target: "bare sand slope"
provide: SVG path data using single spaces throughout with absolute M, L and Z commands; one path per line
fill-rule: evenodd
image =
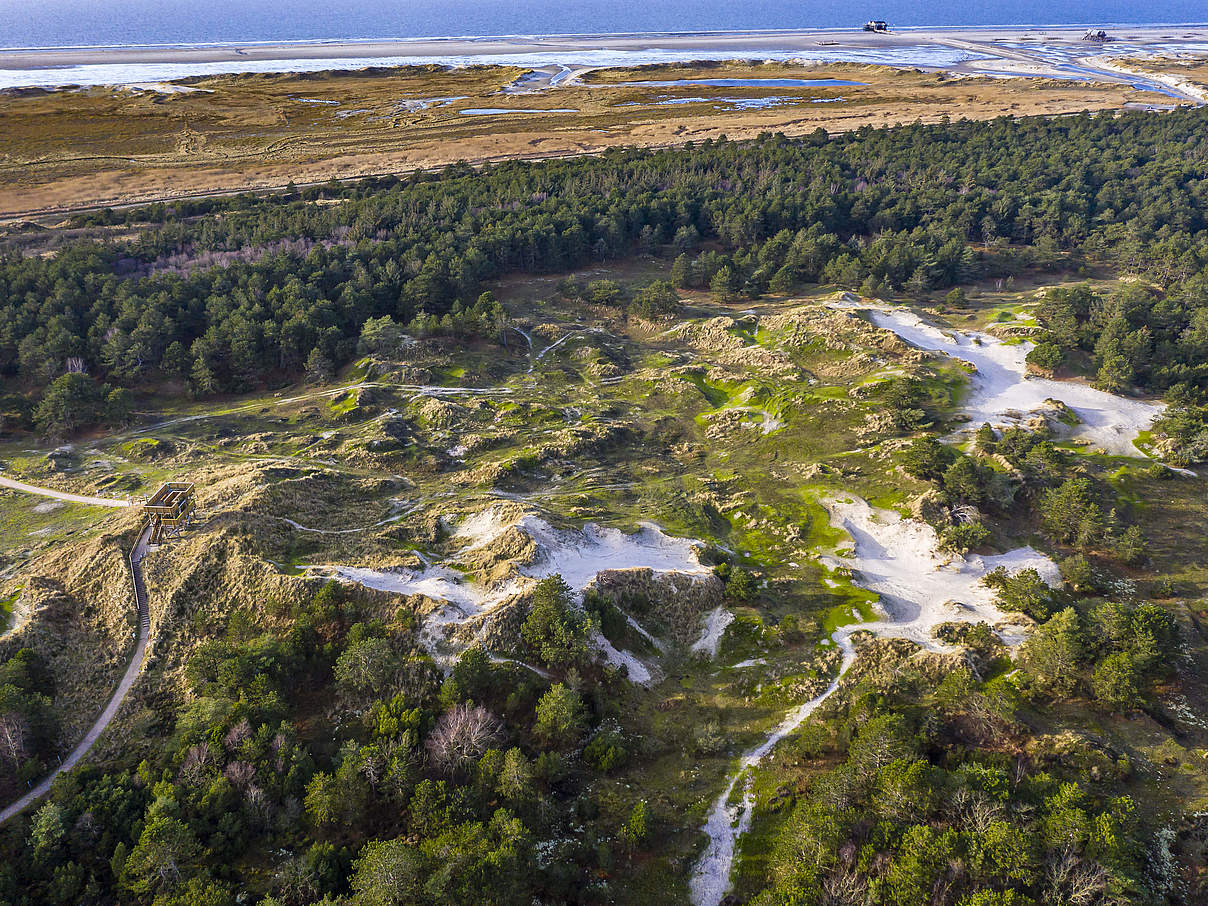
M 633 534 L 588 522 L 579 530 L 558 529 L 533 513 L 510 519 L 503 516 L 498 508 L 491 507 L 464 519 L 457 528 L 453 539 L 461 545 L 448 562 L 427 564 L 419 569 L 378 570 L 348 565 L 314 565 L 310 570 L 379 590 L 404 595 L 420 595 L 444 604 L 424 617 L 423 640 L 434 654 L 444 655 L 449 630 L 493 611 L 543 578 L 560 575 L 575 594 L 581 594 L 601 572 L 639 568 L 695 580 L 711 575 L 711 569 L 699 562 L 699 542 L 667 535 L 654 523 L 645 523 Z M 531 540 L 533 551 L 509 579 L 485 585 L 468 580 L 458 565 L 467 555 L 491 546 L 505 534 L 517 532 Z M 640 684 L 650 684 L 656 677 L 650 666 L 628 651 L 616 648 L 598 632 L 594 641 L 608 663 L 626 667 L 630 679 Z M 642 627 L 633 622 L 634 628 L 648 640 L 654 641 Z
M 936 327 L 908 309 L 869 308 L 869 315 L 875 325 L 890 330 L 914 346 L 966 362 L 976 369 L 972 378 L 973 392 L 963 407 L 972 427 L 987 423 L 997 426 L 1017 425 L 1052 399 L 1064 403 L 1078 416 L 1080 423 L 1072 428 L 1072 435 L 1103 451 L 1117 455 L 1144 457 L 1134 444 L 1140 432 L 1148 429 L 1165 407 L 1160 403 L 1128 398 L 1099 390 L 1077 381 L 1061 381 L 1029 375 L 1025 359 L 1033 344 L 1027 341 L 1008 343 L 989 334 Z

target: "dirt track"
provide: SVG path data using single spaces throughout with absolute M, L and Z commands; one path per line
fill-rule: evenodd
M 80 504 L 108 507 L 130 507 L 130 501 L 79 495 L 31 485 L 18 481 L 0 476 L 0 487 L 5 487 L 10 489 Z

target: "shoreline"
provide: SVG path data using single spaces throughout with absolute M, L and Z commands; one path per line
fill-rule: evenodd
M 914 47 L 946 47 L 949 40 L 995 43 L 1026 39 L 1091 51 L 1120 45 L 1208 43 L 1208 23 L 1175 23 L 1114 27 L 1108 32 L 1115 40 L 1103 43 L 1081 41 L 1087 26 L 953 26 L 901 28 L 887 33 L 871 33 L 856 29 L 807 29 L 530 36 L 505 36 L 255 42 L 185 45 L 118 45 L 53 48 L 0 48 L 0 70 L 35 72 L 73 67 L 151 64 L 190 65 L 300 61 L 342 61 L 366 58 L 461 58 L 515 56 L 555 53 L 569 56 L 595 52 L 638 53 L 659 51 L 664 53 L 723 52 L 736 54 L 799 53 L 835 48 L 866 52 Z
M 671 39 L 737 36 L 789 36 L 823 34 L 865 35 L 859 26 L 840 27 L 695 30 L 684 31 L 525 33 L 485 35 L 439 35 L 313 38 L 229 41 L 61 45 L 0 45 L 0 55 L 75 52 L 220 50 L 238 48 L 283 48 L 382 45 L 406 45 L 426 43 L 452 43 L 542 41 L 552 40 L 623 39 L 629 40 L 667 38 Z M 936 32 L 989 32 L 1074 31 L 1097 28 L 1122 30 L 1208 29 L 1208 20 L 1199 22 L 1106 23 L 1102 22 L 963 25 L 915 25 L 893 27 L 879 37 Z

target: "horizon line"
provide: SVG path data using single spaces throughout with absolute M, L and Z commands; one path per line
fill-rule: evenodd
M 470 42 L 599 38 L 603 39 L 632 38 L 780 35 L 819 33 L 864 33 L 862 26 L 828 26 L 743 29 L 721 29 L 564 33 L 529 33 L 482 35 L 441 35 L 398 37 L 331 37 L 264 39 L 232 41 L 57 45 L 22 45 L 0 46 L 0 53 L 44 53 L 60 51 L 204 50 L 249 47 L 301 47 L 442 42 Z M 1027 31 L 1043 29 L 1122 28 L 1206 28 L 1208 21 L 1198 22 L 1104 22 L 941 25 L 912 25 L 893 27 L 890 33 L 950 30 L 982 30 Z

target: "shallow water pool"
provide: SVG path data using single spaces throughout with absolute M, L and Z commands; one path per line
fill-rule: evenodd
M 459 111 L 460 115 L 478 116 L 487 115 L 510 114 L 568 113 L 578 113 L 578 109 L 568 108 L 540 109 L 485 108 L 467 108 Z
M 824 87 L 859 86 L 868 84 L 856 81 L 832 79 L 753 78 L 749 79 L 733 78 L 705 78 L 699 79 L 658 80 L 625 82 L 620 84 L 627 87 L 665 87 L 688 86 L 713 87 Z

